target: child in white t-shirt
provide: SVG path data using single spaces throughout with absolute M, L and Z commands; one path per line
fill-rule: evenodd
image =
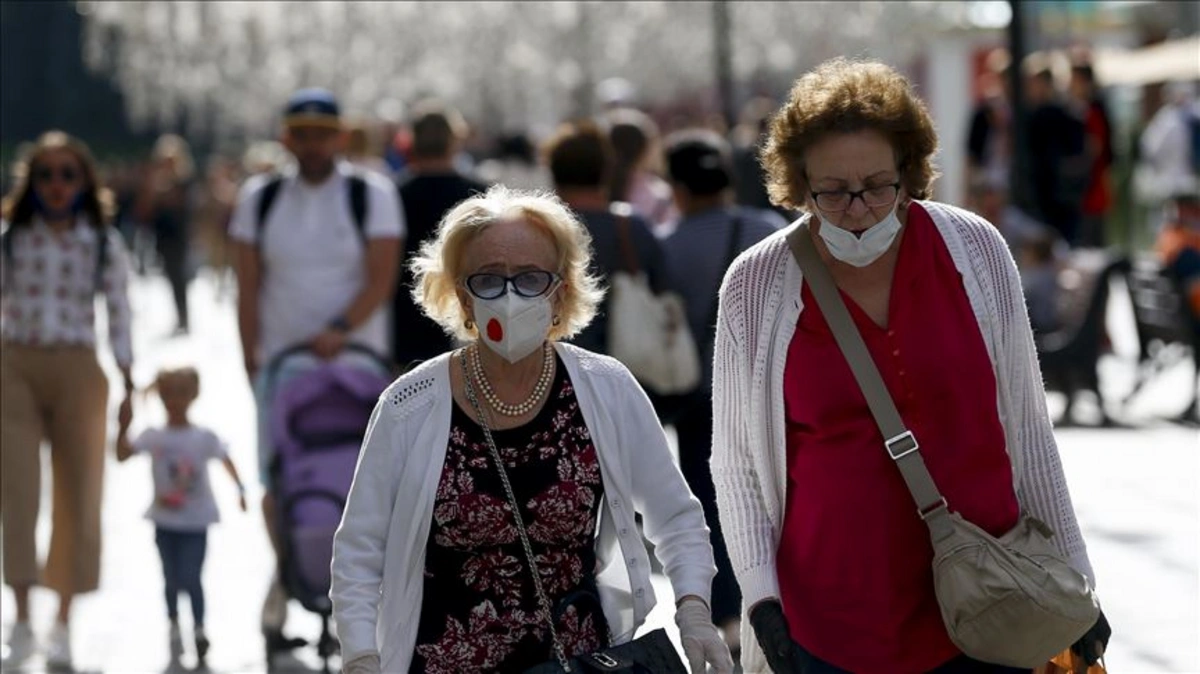
M 178 595 L 184 591 L 189 595 L 194 621 L 194 639 L 198 659 L 203 662 L 210 645 L 204 630 L 204 598 L 201 575 L 207 544 L 207 528 L 219 520 L 218 509 L 210 487 L 207 466 L 208 460 L 220 460 L 239 488 L 241 511 L 247 510 L 242 482 L 223 442 L 211 431 L 192 425 L 188 419 L 188 410 L 199 394 L 199 377 L 195 368 L 187 368 L 160 371 L 153 387 L 158 393 L 167 412 L 167 426 L 147 429 L 131 442 L 127 436 L 132 414 L 126 407 L 121 410 L 117 449 L 118 460 L 124 461 L 137 453 L 150 454 L 155 493 L 154 500 L 145 516 L 156 524 L 156 542 L 162 563 L 168 616 L 170 620 L 172 648 L 178 648 L 181 642 L 177 610 Z

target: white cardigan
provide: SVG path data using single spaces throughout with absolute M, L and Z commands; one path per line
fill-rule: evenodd
M 721 288 L 714 362 L 714 440 L 712 469 L 726 543 L 743 596 L 743 611 L 761 600 L 780 597 L 776 571 L 776 552 L 782 527 L 787 485 L 786 426 L 782 390 L 787 351 L 801 310 L 801 274 L 786 241 L 790 226 L 743 253 L 729 269 Z M 1051 426 L 1019 275 L 1007 246 L 995 227 L 969 212 L 937 202 L 918 202 L 931 215 L 961 275 L 996 374 L 998 409 L 1013 470 L 1014 487 L 1021 510 L 1049 523 L 1057 533 L 1053 541 L 1074 568 L 1093 578 L 1085 546 L 1076 521 Z M 747 618 L 743 623 L 743 665 L 747 674 L 760 674 L 768 671 Z
M 445 353 L 401 377 L 381 396 L 370 421 L 343 518 L 334 540 L 331 597 L 344 660 L 378 651 L 384 673 L 407 673 L 415 644 L 422 601 L 425 556 L 435 498 L 448 443 L 453 405 L 449 367 L 458 365 Z M 692 594 L 708 601 L 715 565 L 701 506 L 687 487 L 670 454 L 666 438 L 648 398 L 627 369 L 616 360 L 562 343 L 555 346 L 572 382 L 581 411 L 596 447 L 605 492 L 596 541 L 598 583 L 604 611 L 616 643 L 630 640 L 655 604 L 649 557 L 634 519 L 641 512 L 645 534 L 652 542 L 677 598 Z

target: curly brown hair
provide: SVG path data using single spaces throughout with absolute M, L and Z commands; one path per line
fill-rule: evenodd
M 768 138 L 759 157 L 766 173 L 767 188 L 772 203 L 785 208 L 804 209 L 810 192 L 804 155 L 810 147 L 830 134 L 855 132 L 870 129 L 881 132 L 890 142 L 896 153 L 901 182 L 909 198 L 926 199 L 937 173 L 931 160 L 937 147 L 937 137 L 925 104 L 914 92 L 911 83 L 893 68 L 879 62 L 837 58 L 823 63 L 796 81 L 786 102 L 771 119 Z

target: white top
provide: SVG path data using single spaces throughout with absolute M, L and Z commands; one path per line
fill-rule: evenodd
M 383 394 L 372 416 L 333 551 L 331 598 L 344 660 L 379 651 L 383 672 L 408 672 L 415 643 L 422 604 L 425 556 L 435 498 L 449 440 L 453 403 L 449 368 L 460 364 L 445 354 L 424 363 L 392 384 Z M 689 491 L 670 454 L 667 441 L 650 402 L 629 371 L 617 361 L 564 343 L 555 346 L 572 382 L 579 405 L 597 451 L 604 491 L 596 542 L 598 586 L 604 611 L 616 643 L 628 641 L 655 605 L 648 554 L 635 522 L 635 513 L 642 513 L 645 534 L 652 542 L 677 598 L 692 594 L 708 601 L 715 567 L 701 506 Z
M 1197 177 L 1193 169 L 1191 153 L 1191 118 L 1200 116 L 1200 103 L 1166 103 L 1153 116 L 1140 137 L 1141 163 L 1141 172 L 1138 185 L 1143 197 L 1151 199 L 1166 199 L 1177 193 L 1197 189 Z
M 714 437 L 712 469 L 727 546 L 746 609 L 766 598 L 779 598 L 775 559 L 787 495 L 787 463 L 783 379 L 787 353 L 801 309 L 801 274 L 785 238 L 790 228 L 774 235 L 742 254 L 729 270 L 722 285 L 714 363 Z M 1093 579 L 1092 571 L 1075 517 L 1052 430 L 1018 272 L 1003 238 L 994 227 L 974 214 L 938 202 L 918 202 L 930 213 L 961 275 L 994 368 L 998 388 L 996 401 L 1013 469 L 1014 488 L 1021 510 L 1047 523 L 1057 532 L 1054 542 L 1073 567 Z M 747 618 L 743 622 L 743 664 L 746 674 L 765 674 L 768 670 Z
M 211 460 L 224 460 L 228 455 L 226 445 L 211 431 L 193 426 L 175 428 L 148 429 L 132 442 L 134 452 L 150 454 L 155 497 L 145 516 L 160 527 L 176 531 L 202 531 L 219 521 L 219 512 L 211 489 L 207 463 Z
M 326 328 L 329 322 L 344 312 L 363 289 L 367 276 L 365 251 L 352 216 L 346 178 L 355 169 L 348 162 L 339 162 L 335 174 L 319 185 L 307 184 L 291 169 L 286 175 L 264 223 L 263 264 L 260 292 L 260 357 L 264 364 L 289 347 L 309 340 Z M 373 171 L 360 171 L 367 185 L 365 230 L 366 238 L 402 238 L 406 232 L 398 191 L 387 178 Z M 273 178 L 268 174 L 251 177 L 241 190 L 230 228 L 232 239 L 253 245 L 258 239 L 257 209 L 262 188 Z M 379 353 L 387 353 L 388 339 L 385 303 L 349 337 L 353 341 L 372 348 Z
M 0 251 L 0 297 L 2 334 L 5 341 L 32 346 L 75 345 L 92 347 L 96 344 L 95 327 L 96 264 L 99 259 L 97 230 L 82 215 L 71 229 L 58 236 L 39 218 L 12 233 L 12 260 Z M 99 290 L 106 298 L 109 339 L 116 363 L 125 368 L 132 363 L 131 331 L 131 314 L 128 292 L 130 265 L 124 242 L 115 228 L 108 227 L 104 266 Z

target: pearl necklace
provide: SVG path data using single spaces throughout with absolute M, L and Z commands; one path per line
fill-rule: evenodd
M 483 368 L 477 345 L 467 350 L 471 367 L 476 381 L 479 385 L 484 397 L 491 408 L 502 415 L 510 417 L 518 417 L 525 416 L 535 408 L 551 385 L 554 360 L 554 352 L 547 342 L 543 347 L 543 363 L 541 373 L 537 382 L 529 398 L 518 404 L 509 404 L 501 401 L 487 378 Z

